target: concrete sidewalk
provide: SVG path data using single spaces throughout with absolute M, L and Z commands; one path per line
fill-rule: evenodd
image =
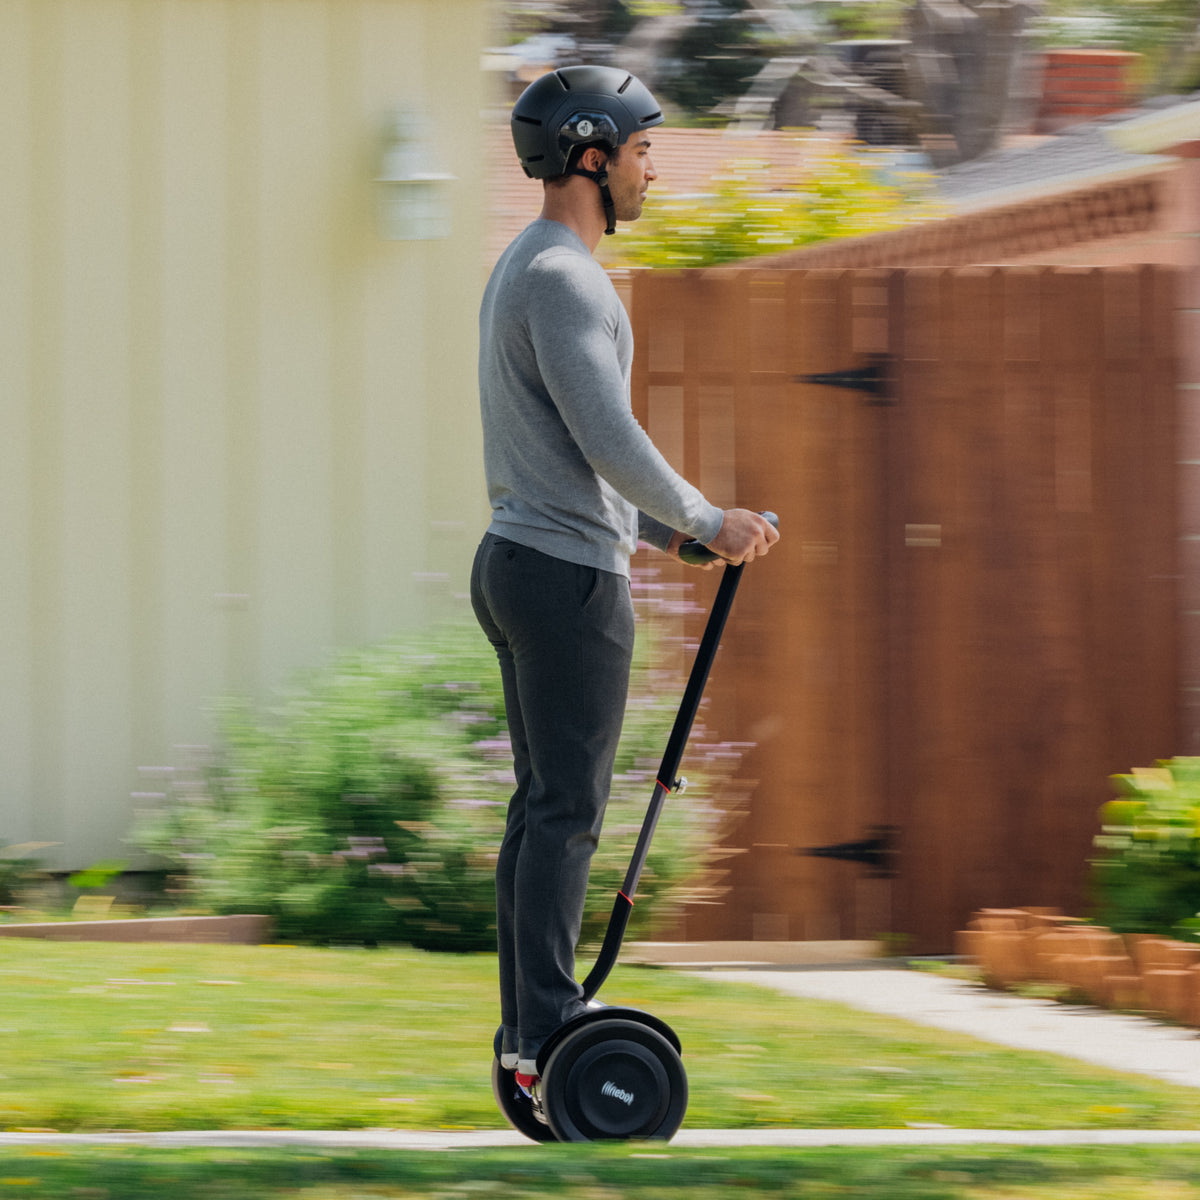
M 843 970 L 705 970 L 704 975 L 765 986 L 794 996 L 830 1001 L 964 1034 L 1011 1047 L 1063 1055 L 1119 1071 L 1141 1074 L 1184 1086 L 1200 1087 L 1200 1032 L 1165 1024 L 1146 1018 L 1002 993 L 925 971 L 868 967 Z

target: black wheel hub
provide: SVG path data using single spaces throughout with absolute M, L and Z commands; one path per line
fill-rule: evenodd
M 654 1138 L 669 1139 L 681 1125 L 687 1102 L 687 1078 L 678 1052 L 660 1032 L 634 1020 L 605 1018 L 586 1023 L 559 1041 L 545 1065 L 540 1088 L 545 1115 L 555 1136 L 562 1141 L 616 1140 Z
M 571 1086 L 565 1099 L 574 1124 L 592 1138 L 625 1138 L 650 1135 L 661 1123 L 669 1102 L 669 1083 L 665 1069 L 653 1052 L 640 1044 L 626 1040 L 613 1040 L 591 1047 L 576 1060 L 571 1068 Z

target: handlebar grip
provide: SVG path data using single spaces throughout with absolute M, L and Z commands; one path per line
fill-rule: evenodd
M 682 544 L 679 549 L 679 555 L 682 561 L 690 565 L 701 565 L 719 560 L 720 556 L 698 541 L 693 540 Z M 767 511 L 760 515 L 778 530 L 779 520 L 775 513 Z

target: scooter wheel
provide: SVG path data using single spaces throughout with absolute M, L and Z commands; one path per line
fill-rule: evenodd
M 552 1142 L 556 1140 L 556 1136 L 548 1124 L 539 1119 L 535 1113 L 532 1101 L 519 1087 L 514 1078 L 515 1072 L 502 1067 L 499 1059 L 494 1059 L 492 1069 L 492 1090 L 501 1112 L 512 1127 L 525 1136 L 536 1142 Z
M 678 1052 L 661 1033 L 636 1021 L 616 1018 L 591 1022 L 567 1035 L 554 1049 L 544 1069 L 540 1089 L 541 1100 L 550 1128 L 559 1141 L 574 1142 L 601 1140 L 654 1139 L 669 1140 L 679 1129 L 686 1109 L 688 1094 L 686 1074 Z

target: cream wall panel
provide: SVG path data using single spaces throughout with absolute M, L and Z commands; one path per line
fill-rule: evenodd
M 160 36 L 159 106 L 162 251 L 158 269 L 160 354 L 158 380 L 161 398 L 161 449 L 158 583 L 163 719 L 172 738 L 162 737 L 139 758 L 139 763 L 158 763 L 173 740 L 193 744 L 207 735 L 203 702 L 246 678 L 234 669 L 232 626 L 245 618 L 229 568 L 230 476 L 228 409 L 234 388 L 228 335 L 231 261 L 228 186 L 229 134 L 233 125 L 228 84 L 232 30 L 227 7 L 214 12 L 209 5 L 180 3 L 163 11 Z
M 485 98 L 478 74 L 453 48 L 447 57 L 438 47 L 443 37 L 454 47 L 484 43 L 487 9 L 484 5 L 424 6 L 422 50 L 398 70 L 384 48 L 392 38 L 376 38 L 366 52 L 363 85 L 369 110 L 383 115 L 398 101 L 424 112 L 434 145 L 434 166 L 457 177 L 447 188 L 455 234 L 449 243 L 375 243 L 377 254 L 368 282 L 369 351 L 364 360 L 370 427 L 390 430 L 388 437 L 368 449 L 367 468 L 372 478 L 396 471 L 385 452 L 387 444 L 406 444 L 419 428 L 423 452 L 404 481 L 396 512 L 374 509 L 364 531 L 365 567 L 370 584 L 359 591 L 369 601 L 364 624 L 377 637 L 389 627 L 392 599 L 411 587 L 415 571 L 432 612 L 443 611 L 448 596 L 462 593 L 475 543 L 487 512 L 477 465 L 481 458 L 475 385 L 475 321 L 479 295 L 477 246 L 482 244 L 483 197 L 478 185 L 482 138 L 478 120 Z M 440 429 L 461 427 L 462 412 L 470 413 L 465 444 L 476 455 L 463 478 L 464 445 L 447 457 L 434 442 Z M 452 288 L 458 303 L 449 320 L 431 300 L 438 288 Z M 450 491 L 449 503 L 430 495 L 431 480 Z M 411 351 L 417 342 L 427 346 L 423 357 Z M 420 278 L 418 288 L 403 285 L 406 278 Z M 468 540 L 452 531 L 470 529 Z
M 9 166 L 0 176 L 0 266 L 0 356 L 0 665 L 0 763 L 12 796 L 28 796 L 32 794 L 34 721 L 30 703 L 34 688 L 30 640 L 33 606 L 32 482 L 34 450 L 33 369 L 29 348 L 33 345 L 33 187 L 30 166 L 34 157 L 32 87 L 32 22 L 28 3 L 14 3 L 0 10 L 0 79 L 5 80 L 5 102 L 0 105 L 0 154 Z M 22 842 L 32 837 L 31 812 L 26 805 L 0 806 L 0 835 Z
M 11 612 L 12 625 L 22 635 L 29 676 L 28 695 L 16 697 L 28 714 L 29 738 L 25 751 L 28 790 L 6 796 L 5 810 L 15 807 L 27 821 L 27 837 L 38 840 L 62 838 L 66 738 L 61 710 L 63 682 L 61 546 L 62 542 L 64 393 L 62 347 L 65 310 L 63 294 L 64 240 L 61 234 L 65 169 L 59 135 L 63 108 L 61 70 L 62 13 L 60 7 L 27 0 L 24 9 L 28 51 L 25 98 L 30 117 L 29 156 L 4 154 L 15 169 L 5 175 L 18 181 L 25 170 L 27 187 L 16 186 L 28 200 L 28 212 L 16 216 L 29 232 L 29 274 L 15 300 L 28 303 L 29 336 L 26 354 L 29 393 L 2 397 L 4 403 L 22 406 L 28 421 L 28 526 L 26 543 L 29 590 L 27 607 Z M 5 277 L 0 286 L 15 284 L 20 276 Z M 7 16 L 20 10 L 0 9 Z
M 66 749 L 61 796 L 63 831 L 89 845 L 99 842 L 107 807 L 93 792 L 97 764 L 131 756 L 132 662 L 131 556 L 132 496 L 131 428 L 130 231 L 131 142 L 130 45 L 124 21 L 126 4 L 98 2 L 78 8 L 64 25 L 60 69 L 66 98 L 56 138 L 62 158 L 62 339 L 58 349 L 62 372 L 62 502 L 58 564 L 61 670 L 56 707 L 46 717 L 61 724 Z
M 482 461 L 482 438 L 478 407 L 476 360 L 478 295 L 482 292 L 478 263 L 462 255 L 453 273 L 435 273 L 426 281 L 426 313 L 432 327 L 450 334 L 445 340 L 445 360 L 453 364 L 453 377 L 428 439 L 430 460 L 450 466 L 427 477 L 427 506 L 432 513 L 444 513 L 448 519 L 433 542 L 429 558 L 432 571 L 449 575 L 453 591 L 461 578 L 459 563 L 471 558 L 487 518 L 475 519 L 476 512 L 490 515 L 481 472 L 474 464 Z M 483 240 L 483 209 L 475 202 L 482 183 L 482 153 L 477 139 L 468 135 L 477 129 L 483 98 L 469 86 L 479 76 L 459 66 L 456 76 L 439 81 L 444 91 L 457 93 L 453 122 L 442 134 L 448 167 L 459 179 L 452 193 L 457 229 L 472 231 L 463 243 Z M 459 25 L 434 19 L 428 30 L 429 61 L 452 61 L 456 44 L 469 38 L 482 45 L 490 35 L 486 8 L 463 8 Z M 507 152 L 508 144 L 488 147 L 486 153 Z M 466 306 L 471 321 L 464 326 L 462 318 Z
M 257 153 L 261 275 L 265 283 L 259 298 L 260 360 L 255 401 L 259 423 L 257 577 L 251 599 L 259 627 L 260 671 L 271 678 L 318 646 L 333 645 L 332 612 L 332 443 L 334 399 L 331 394 L 332 265 L 330 259 L 334 213 L 331 194 L 343 164 L 330 118 L 329 30 L 325 3 L 274 3 L 261 5 L 255 73 L 261 90 L 261 128 L 269 134 L 261 138 Z
M 482 151 L 479 51 L 487 31 L 485 0 L 7 0 L 0 8 L 0 70 L 7 86 L 0 127 L 3 160 L 0 301 L 0 553 L 6 570 L 0 610 L 0 838 L 61 840 L 64 866 L 122 853 L 133 793 L 155 785 L 137 769 L 170 760 L 173 746 L 209 737 L 208 703 L 230 689 L 259 693 L 342 646 L 374 640 L 445 609 L 446 596 L 461 594 L 486 507 L 481 496 L 474 371 L 483 198 L 473 176 Z M 382 121 L 397 103 L 428 112 L 439 167 L 459 177 L 449 188 L 453 236 L 440 242 L 388 243 L 375 230 L 373 185 Z
M 377 631 L 395 626 L 389 614 L 414 588 L 414 575 L 425 572 L 431 518 L 424 508 L 424 480 L 428 468 L 424 459 L 427 417 L 424 396 L 424 367 L 414 351 L 426 338 L 422 289 L 405 286 L 393 260 L 407 258 L 406 270 L 423 280 L 419 259 L 429 249 L 418 243 L 384 247 L 380 268 L 371 272 L 367 286 L 367 351 L 364 357 L 365 424 L 380 436 L 363 447 L 364 483 L 369 492 L 390 487 L 394 507 L 372 509 L 363 525 L 362 568 L 368 583 L 361 591 L 371 605 L 364 617 L 369 628 Z M 395 447 L 405 447 L 404 461 L 398 463 Z
M 126 188 L 128 235 L 125 264 L 128 276 L 128 422 L 130 559 L 128 617 L 131 632 L 129 733 L 132 754 L 140 763 L 168 738 L 171 726 L 165 718 L 165 675 L 162 613 L 164 609 L 162 538 L 165 479 L 162 310 L 163 286 L 161 271 L 164 250 L 163 125 L 161 116 L 164 86 L 161 21 L 144 19 L 127 26 L 129 166 Z M 132 10 L 128 4 L 121 6 L 127 22 Z
M 363 418 L 369 428 L 383 431 L 383 438 L 364 448 L 365 486 L 375 491 L 397 468 L 388 446 L 421 446 L 420 454 L 410 456 L 395 491 L 396 508 L 374 510 L 363 528 L 363 569 L 369 584 L 360 590 L 369 605 L 363 616 L 366 627 L 377 633 L 390 625 L 389 613 L 402 596 L 414 592 L 437 612 L 446 590 L 431 582 L 430 549 L 437 512 L 426 507 L 426 481 L 430 474 L 445 474 L 449 468 L 430 454 L 429 429 L 443 419 L 442 411 L 456 387 L 460 367 L 448 345 L 448 331 L 429 322 L 427 297 L 431 276 L 456 275 L 463 248 L 475 240 L 455 222 L 452 242 L 387 243 L 375 238 L 373 255 L 364 280 L 367 317 Z M 456 173 L 444 155 L 444 143 L 455 127 L 462 98 L 441 87 L 446 68 L 431 57 L 428 35 L 430 25 L 447 24 L 462 27 L 461 13 L 471 6 L 436 7 L 411 4 L 385 11 L 377 4 L 370 9 L 384 31 L 379 37 L 366 36 L 361 48 L 363 104 L 375 121 L 361 152 L 373 175 L 384 123 L 398 104 L 426 119 L 434 156 L 431 167 Z M 408 55 L 398 64 L 385 49 L 402 41 L 401 26 L 420 31 L 407 42 Z M 459 323 L 472 318 L 474 302 L 467 298 Z M 415 353 L 418 344 L 428 347 L 425 355 Z M 461 45 L 481 44 L 468 38 Z
M 335 207 L 329 229 L 333 303 L 331 327 L 334 351 L 330 384 L 332 398 L 331 443 L 333 456 L 334 584 L 334 635 L 341 643 L 351 630 L 374 641 L 366 616 L 370 606 L 366 527 L 378 507 L 364 502 L 367 495 L 396 495 L 395 478 L 367 479 L 367 453 L 376 439 L 396 445 L 369 416 L 370 394 L 364 363 L 370 347 L 366 323 L 368 269 L 380 245 L 371 224 L 371 180 L 374 174 L 372 121 L 361 119 L 360 114 L 373 112 L 364 92 L 365 58 L 374 30 L 361 4 L 333 9 L 329 33 L 332 125 L 337 131 L 338 170 L 330 185 Z M 382 630 L 395 629 L 395 614 L 404 604 L 390 593 L 383 600 L 390 614 Z M 404 72 L 408 62 L 399 61 L 395 70 Z M 393 472 L 400 460 L 391 458 Z M 405 59 L 410 50 L 399 51 Z

